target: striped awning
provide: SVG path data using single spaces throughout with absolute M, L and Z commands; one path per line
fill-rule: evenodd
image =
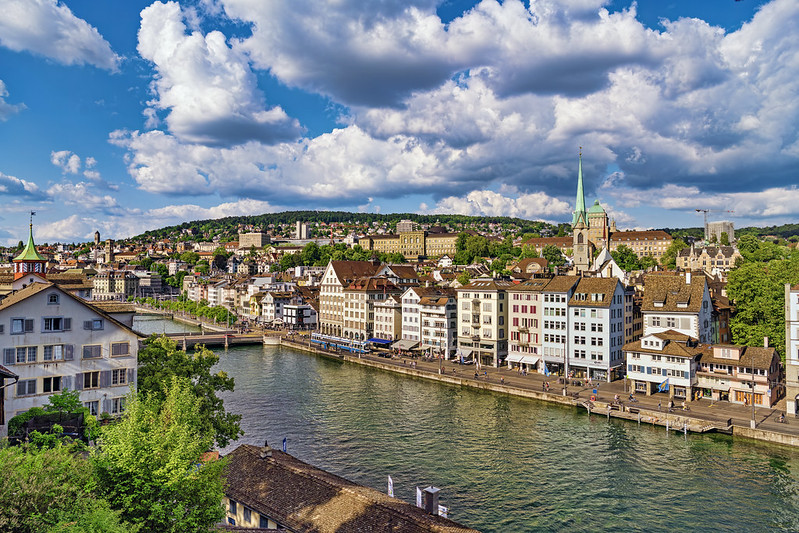
M 403 350 L 410 350 L 417 346 L 419 342 L 413 340 L 403 339 L 396 342 L 392 345 L 393 348 Z
M 510 362 L 523 364 L 534 365 L 538 363 L 541 359 L 541 357 L 537 355 L 521 354 L 509 354 L 506 359 L 506 361 Z

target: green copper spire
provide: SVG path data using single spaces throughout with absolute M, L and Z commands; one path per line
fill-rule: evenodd
M 46 261 L 46 259 L 39 254 L 36 250 L 35 245 L 33 240 L 32 227 L 32 221 L 30 225 L 29 239 L 27 244 L 20 254 L 14 258 L 14 261 Z
M 585 202 L 583 184 L 581 150 L 580 146 L 578 174 L 578 181 L 576 201 L 576 205 L 574 213 L 572 226 L 574 227 L 580 220 L 587 225 Z

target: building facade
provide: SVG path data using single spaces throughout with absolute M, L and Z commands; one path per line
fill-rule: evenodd
M 799 410 L 799 285 L 785 284 L 785 362 L 786 384 L 786 411 L 790 414 L 797 414 Z
M 19 376 L 17 385 L 3 389 L 6 421 L 17 414 L 48 403 L 50 395 L 69 389 L 79 391 L 81 400 L 93 415 L 105 412 L 118 416 L 124 408 L 124 398 L 136 381 L 137 359 L 139 337 L 132 329 L 91 305 L 50 283 L 35 283 L 7 297 L 0 305 L 0 344 L 3 354 L 3 365 Z
M 652 274 L 645 276 L 642 309 L 644 324 L 643 335 L 672 330 L 697 339 L 704 344 L 710 344 L 714 337 L 712 314 L 712 305 L 706 277 L 702 275 L 693 275 L 690 271 L 682 275 L 664 275 Z
M 479 278 L 457 289 L 458 311 L 458 344 L 461 354 L 465 356 L 471 354 L 480 365 L 499 367 L 508 356 L 508 329 L 507 325 L 508 313 L 507 291 L 515 286 L 512 282 L 485 278 Z

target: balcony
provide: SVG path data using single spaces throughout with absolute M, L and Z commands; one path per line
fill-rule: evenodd
M 518 331 L 521 333 L 528 333 L 529 331 L 528 327 L 525 326 L 523 327 L 518 328 Z

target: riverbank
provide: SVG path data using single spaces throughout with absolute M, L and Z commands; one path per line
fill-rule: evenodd
M 799 419 L 788 419 L 782 423 L 777 421 L 780 410 L 758 407 L 754 412 L 754 428 L 752 428 L 752 408 L 726 402 L 711 402 L 705 399 L 690 402 L 687 410 L 675 409 L 670 413 L 666 407 L 669 397 L 665 394 L 649 396 L 636 396 L 632 403 L 622 381 L 578 386 L 558 384 L 556 376 L 548 377 L 536 373 L 523 375 L 514 370 L 493 368 L 476 373 L 473 366 L 403 357 L 397 358 L 380 357 L 373 354 L 359 355 L 342 352 L 333 352 L 312 346 L 306 337 L 298 336 L 293 339 L 282 336 L 281 344 L 328 358 L 401 374 L 416 378 L 437 381 L 443 383 L 533 399 L 580 409 L 595 415 L 624 419 L 629 421 L 663 427 L 667 431 L 700 433 L 719 432 L 732 435 L 737 438 L 746 438 L 786 446 L 799 447 Z

